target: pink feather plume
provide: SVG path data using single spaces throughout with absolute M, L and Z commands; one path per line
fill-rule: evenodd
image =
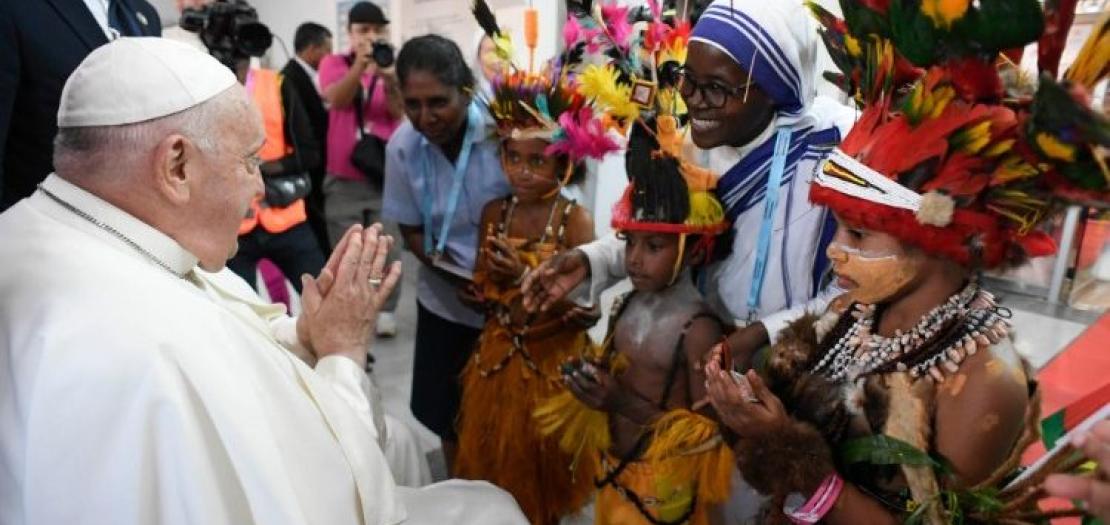
M 611 152 L 618 151 L 620 147 L 616 140 L 610 135 L 600 120 L 592 118 L 593 114 L 589 108 L 584 107 L 576 111 L 566 111 L 558 118 L 562 137 L 548 146 L 545 150 L 546 155 L 566 154 L 573 163 L 587 157 L 599 159 Z

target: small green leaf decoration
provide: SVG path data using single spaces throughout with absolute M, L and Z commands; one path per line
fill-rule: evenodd
M 998 489 L 993 487 L 988 487 L 981 490 L 962 492 L 961 495 L 972 513 L 992 515 L 1002 510 L 1004 504 L 998 497 Z
M 864 462 L 876 465 L 927 465 L 936 468 L 941 468 L 940 464 L 924 452 L 903 441 L 881 434 L 847 440 L 839 446 L 838 453 L 841 461 L 846 464 L 852 464 Z

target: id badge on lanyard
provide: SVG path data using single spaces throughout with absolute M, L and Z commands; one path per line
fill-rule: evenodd
M 425 254 L 436 264 L 442 258 L 461 194 L 464 179 L 474 141 L 478 123 L 481 116 L 475 104 L 471 103 L 468 108 L 467 127 L 459 154 L 455 163 L 451 186 L 438 237 L 434 235 L 432 216 L 435 198 L 434 184 L 428 157 L 428 149 L 430 145 L 425 138 L 421 137 L 421 173 L 424 183 L 424 192 L 421 209 L 423 218 Z

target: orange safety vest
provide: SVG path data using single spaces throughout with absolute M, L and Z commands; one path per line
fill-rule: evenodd
M 274 70 L 254 69 L 249 72 L 251 76 L 249 95 L 261 112 L 265 133 L 265 142 L 258 155 L 263 162 L 278 160 L 292 153 L 292 148 L 286 145 L 284 119 L 281 95 L 281 78 Z M 251 232 L 260 224 L 267 232 L 276 234 L 283 232 L 305 221 L 307 217 L 304 200 L 300 199 L 285 207 L 270 207 L 260 198 L 253 202 L 246 218 L 242 220 L 238 233 L 244 235 Z

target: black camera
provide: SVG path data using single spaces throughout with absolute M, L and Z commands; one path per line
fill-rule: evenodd
M 274 38 L 268 27 L 259 22 L 258 12 L 244 0 L 215 0 L 200 8 L 186 8 L 182 13 L 179 24 L 182 29 L 197 33 L 211 55 L 230 67 L 234 69 L 236 60 L 251 57 L 260 57 L 268 50 Z
M 378 41 L 373 43 L 370 55 L 371 59 L 381 68 L 387 68 L 393 65 L 395 61 L 394 47 L 386 41 Z

